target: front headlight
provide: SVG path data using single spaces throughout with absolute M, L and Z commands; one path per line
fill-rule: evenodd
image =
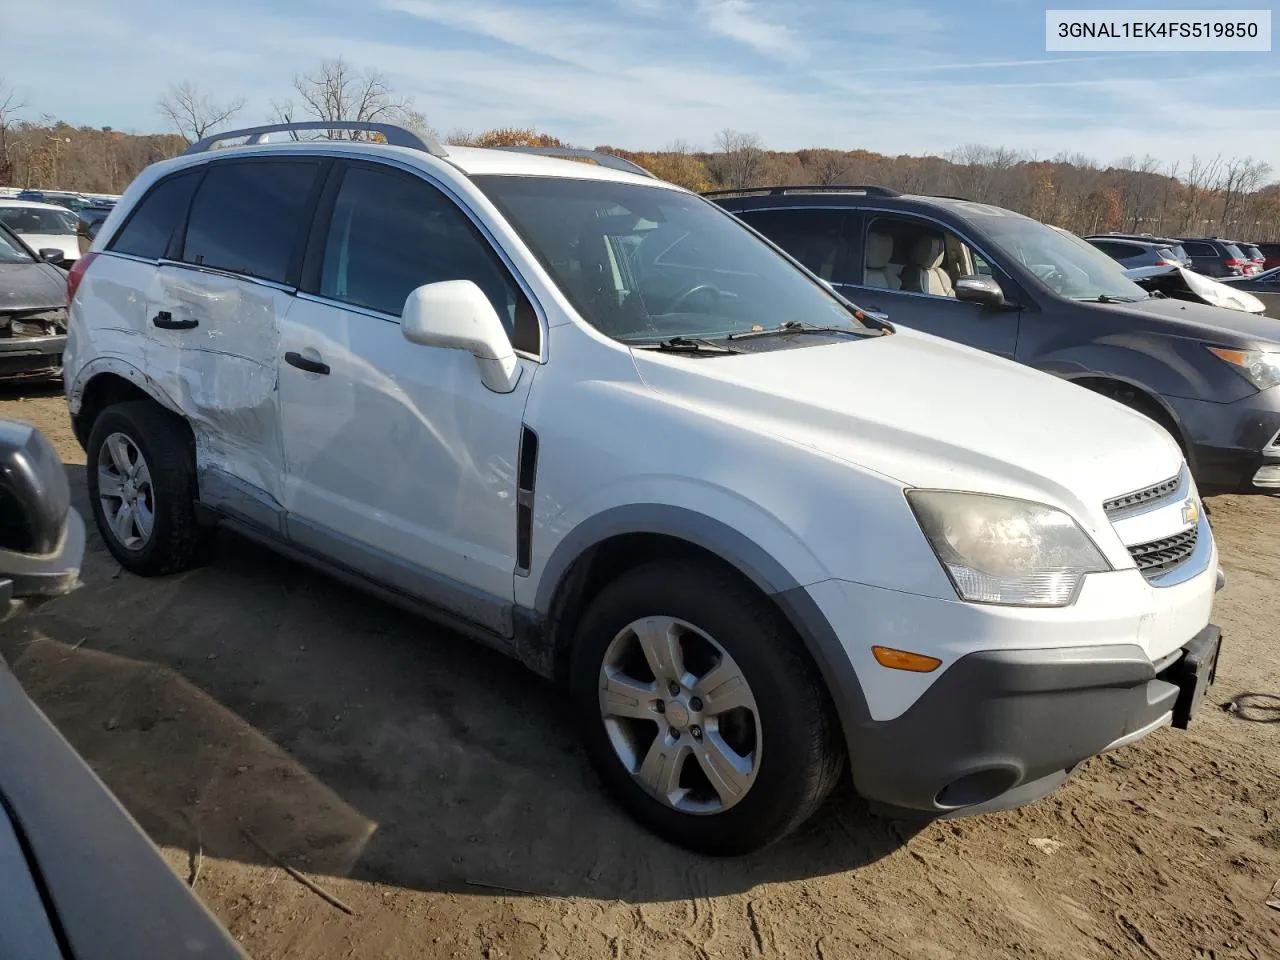
M 907 490 L 907 498 L 925 534 L 961 598 L 968 601 L 1017 606 L 1066 606 L 1074 601 L 1085 575 L 1112 569 L 1098 549 L 1072 518 L 1059 509 L 1033 502 L 985 494 L 928 490 Z
M 1280 352 L 1256 350 L 1242 350 L 1208 347 L 1210 352 L 1233 366 L 1260 391 L 1265 390 L 1280 383 Z

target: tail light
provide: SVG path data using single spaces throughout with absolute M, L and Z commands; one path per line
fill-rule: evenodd
M 68 274 L 67 283 L 67 302 L 69 306 L 73 300 L 77 290 L 91 262 L 98 254 L 89 252 L 82 255 L 72 266 Z
M 1157 261 L 1156 265 L 1163 266 L 1180 266 L 1181 264 L 1176 260 L 1166 258 L 1162 258 Z

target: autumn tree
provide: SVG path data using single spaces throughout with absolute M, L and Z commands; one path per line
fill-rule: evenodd
M 189 145 L 216 131 L 243 109 L 245 102 L 243 97 L 221 102 L 213 99 L 189 81 L 183 81 L 170 88 L 157 102 L 157 110 Z

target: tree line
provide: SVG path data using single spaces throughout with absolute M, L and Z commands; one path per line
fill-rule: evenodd
M 795 151 L 770 151 L 757 134 L 726 129 L 714 135 L 712 149 L 699 149 L 679 140 L 658 151 L 637 151 L 605 145 L 596 148 L 635 161 L 662 178 L 695 190 L 782 185 L 877 184 L 908 193 L 954 196 L 1009 208 L 1080 234 L 1117 231 L 1186 236 L 1213 235 L 1261 242 L 1280 240 L 1280 184 L 1272 183 L 1270 165 L 1250 157 L 1195 157 L 1189 162 L 1164 162 L 1154 156 L 1129 156 L 1107 167 L 1080 153 L 1065 153 L 1046 159 L 998 147 L 966 144 L 942 156 L 886 155 L 864 150 L 806 149 Z M 234 124 L 246 105 L 244 99 L 216 100 L 188 81 L 174 85 L 157 100 L 157 113 L 170 131 L 139 135 L 104 127 L 72 126 L 47 115 L 36 116 L 0 76 L 0 185 L 118 194 L 145 165 L 175 155 L 195 140 Z M 292 95 L 271 105 L 271 120 L 385 121 L 437 136 L 410 98 L 400 96 L 377 70 L 360 70 L 338 57 L 294 77 Z M 552 134 L 528 128 L 502 128 L 478 133 L 456 129 L 443 138 L 449 143 L 485 146 L 517 145 L 568 146 Z M 366 135 L 336 130 L 329 136 L 358 138 Z

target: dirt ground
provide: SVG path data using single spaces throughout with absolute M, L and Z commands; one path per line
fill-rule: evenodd
M 1280 866 L 1280 499 L 1221 497 L 1210 502 L 1228 581 L 1215 609 L 1226 638 L 1217 684 L 1190 732 L 1165 731 L 1094 762 L 1057 794 L 1021 811 L 916 828 L 870 817 L 846 794 L 837 797 L 795 837 L 748 859 L 714 862 L 665 846 L 633 825 L 603 796 L 581 752 L 563 694 L 509 661 L 228 535 L 210 567 L 151 582 L 122 572 L 92 533 L 82 590 L 4 625 L 0 650 L 40 706 L 145 828 L 183 878 L 199 863 L 196 891 L 257 958 L 822 958 L 1251 958 L 1280 958 L 1280 911 L 1264 905 Z M 0 396 L 0 415 L 34 422 L 55 439 L 86 517 L 82 453 L 71 437 L 60 395 L 13 392 Z M 348 916 L 298 883 L 242 837 L 243 828 L 352 908 Z

